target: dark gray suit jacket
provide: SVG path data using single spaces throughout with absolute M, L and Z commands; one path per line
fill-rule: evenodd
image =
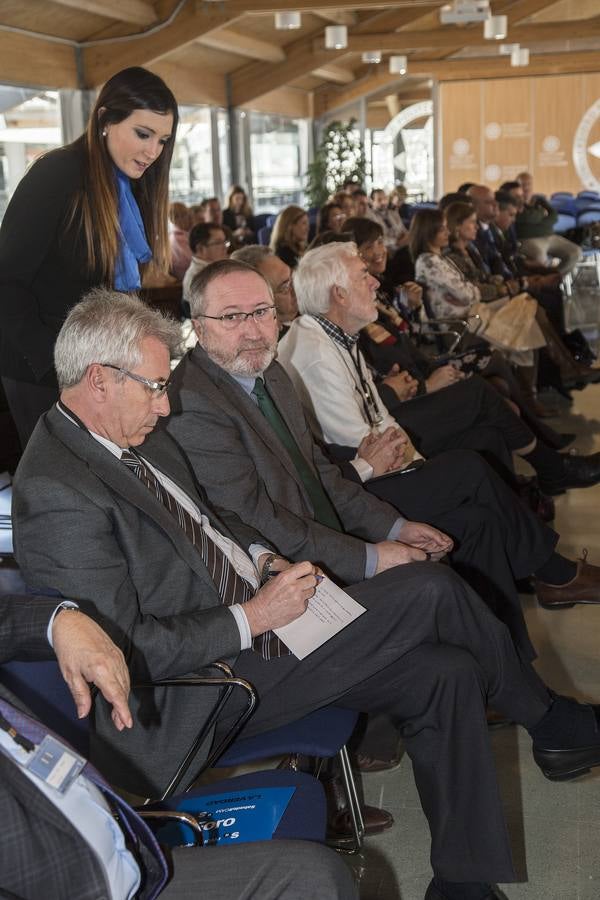
M 104 628 L 125 653 L 133 683 L 192 673 L 218 658 L 233 662 L 240 650 L 239 632 L 232 614 L 224 608 L 198 551 L 193 547 L 169 513 L 134 474 L 88 434 L 54 408 L 41 418 L 18 467 L 14 485 L 13 516 L 15 551 L 25 579 L 42 593 L 49 587 L 77 600 Z M 137 794 L 155 796 L 165 786 L 216 696 L 210 688 L 163 688 L 133 692 L 132 707 L 137 727 L 119 734 L 112 725 L 108 705 L 99 697 L 95 701 L 91 751 L 92 762 L 114 783 Z M 226 513 L 224 522 L 203 500 L 187 464 L 170 437 L 163 433 L 140 450 L 152 464 L 172 478 L 195 502 L 221 532 L 246 548 L 262 539 L 254 530 L 246 528 L 234 514 Z
M 336 509 L 346 533 L 339 533 L 316 522 L 311 502 L 289 454 L 257 407 L 236 381 L 210 359 L 199 345 L 177 365 L 170 394 L 172 416 L 161 424 L 175 439 L 190 461 L 196 475 L 214 504 L 234 511 L 267 538 L 285 556 L 295 561 L 307 559 L 322 565 L 339 581 L 349 584 L 364 580 L 366 554 L 365 541 L 374 542 L 385 540 L 398 516 L 397 510 L 367 493 L 362 486 L 343 478 L 338 468 L 329 462 L 313 439 L 300 402 L 288 376 L 278 363 L 273 362 L 264 375 L 268 389 L 307 461 L 315 472 Z

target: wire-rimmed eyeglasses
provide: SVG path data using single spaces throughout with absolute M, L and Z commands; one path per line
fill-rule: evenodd
M 153 397 L 158 398 L 164 396 L 167 391 L 169 386 L 170 378 L 165 381 L 156 381 L 148 379 L 140 375 L 131 372 L 121 367 L 111 364 L 100 364 L 104 367 L 108 367 L 117 371 L 145 386 L 151 391 Z
M 231 330 L 238 327 L 241 323 L 251 319 L 257 324 L 265 323 L 275 318 L 276 314 L 276 309 L 275 305 L 256 308 L 253 312 L 237 312 L 224 314 L 220 316 L 212 316 L 204 314 L 196 314 L 193 318 L 206 318 L 221 322 L 224 328 Z

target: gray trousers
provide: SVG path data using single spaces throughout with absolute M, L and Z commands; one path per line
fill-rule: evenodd
M 432 836 L 431 859 L 435 874 L 449 881 L 511 882 L 515 877 L 485 719 L 485 702 L 528 728 L 539 722 L 549 705 L 548 692 L 530 665 L 518 656 L 507 629 L 458 575 L 442 564 L 422 562 L 398 567 L 350 588 L 349 592 L 368 612 L 302 662 L 291 656 L 267 661 L 252 651 L 243 651 L 236 664 L 236 673 L 256 684 L 260 698 L 258 709 L 243 734 L 256 734 L 284 724 L 328 704 L 389 715 L 401 734 L 413 764 L 415 779 Z
M 275 841 L 251 843 L 229 847 L 181 848 L 171 851 L 172 876 L 160 897 L 166 900 L 190 900 L 217 897 L 221 900 L 359 900 L 350 869 L 334 851 L 322 845 L 301 841 Z
M 542 265 L 547 265 L 549 258 L 556 257 L 560 260 L 558 269 L 563 276 L 573 270 L 582 257 L 582 251 L 578 245 L 558 234 L 553 234 L 545 237 L 523 239 L 520 248 L 524 256 Z

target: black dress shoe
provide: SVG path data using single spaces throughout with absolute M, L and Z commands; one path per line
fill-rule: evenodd
M 600 452 L 584 456 L 563 455 L 563 473 L 561 477 L 552 481 L 540 480 L 540 488 L 544 494 L 553 496 L 562 493 L 571 488 L 579 488 L 592 486 L 600 482 Z
M 497 895 L 491 885 L 484 883 L 469 882 L 465 883 L 448 883 L 434 878 L 430 883 L 427 889 L 424 900 L 454 900 L 458 895 L 470 898 L 476 898 L 476 900 L 497 900 Z M 450 894 L 443 891 L 446 885 L 453 890 Z
M 551 444 L 555 449 L 559 450 L 564 449 L 570 445 L 576 439 L 576 434 L 572 433 L 558 433 L 557 437 L 547 442 Z
M 550 708 L 539 724 L 529 731 L 533 739 L 533 757 L 545 777 L 553 781 L 568 781 L 587 773 L 594 767 L 600 765 L 600 707 L 581 703 L 566 697 L 556 696 Z

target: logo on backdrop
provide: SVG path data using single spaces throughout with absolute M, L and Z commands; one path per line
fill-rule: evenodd
M 583 186 L 587 189 L 600 191 L 600 100 L 597 100 L 585 113 L 580 122 L 575 133 L 572 152 L 574 165 Z

